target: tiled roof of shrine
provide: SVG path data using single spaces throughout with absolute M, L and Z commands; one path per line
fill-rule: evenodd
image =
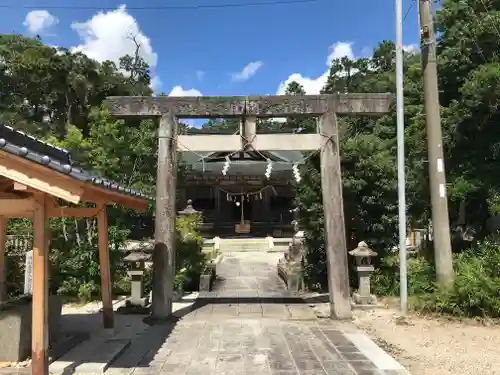
M 231 166 L 228 173 L 246 174 L 250 175 L 255 174 L 264 174 L 268 160 L 273 161 L 273 171 L 278 172 L 292 172 L 292 164 L 304 164 L 304 158 L 302 152 L 298 151 L 262 151 L 258 152 L 252 151 L 244 151 L 241 156 L 239 152 L 231 156 Z M 225 160 L 225 154 L 230 155 L 233 153 L 224 153 L 216 152 L 206 153 L 202 155 L 192 152 L 182 152 L 182 159 L 196 172 L 202 172 L 203 170 L 208 173 L 221 173 Z
M 25 159 L 48 168 L 52 170 L 71 177 L 77 180 L 117 192 L 123 194 L 139 198 L 150 199 L 147 195 L 116 183 L 97 176 L 75 165 L 72 159 L 70 152 L 66 150 L 42 141 L 25 133 L 5 125 L 0 125 L 0 150 Z

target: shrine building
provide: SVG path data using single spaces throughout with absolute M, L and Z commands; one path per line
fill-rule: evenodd
M 291 237 L 293 233 L 293 219 L 294 181 L 292 166 L 303 162 L 302 152 L 296 151 L 283 151 L 277 152 L 248 150 L 234 153 L 228 152 L 216 152 L 201 154 L 190 152 L 182 152 L 181 157 L 188 167 L 186 178 L 178 183 L 178 206 L 181 210 L 186 201 L 190 199 L 195 209 L 202 212 L 203 218 L 202 234 L 206 237 L 220 236 L 221 238 L 242 237 Z M 272 166 L 269 178 L 265 175 L 270 161 Z M 223 169 L 228 163 L 229 167 L 224 176 Z

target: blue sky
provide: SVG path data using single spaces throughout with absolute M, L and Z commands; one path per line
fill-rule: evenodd
M 0 33 L 40 34 L 46 44 L 78 49 L 99 60 L 116 60 L 122 55 L 134 51 L 134 43 L 126 37 L 134 34 L 141 43 L 141 54 L 154 68 L 156 90 L 177 95 L 231 95 L 276 94 L 283 83 L 295 79 L 302 83 L 310 94 L 317 93 L 324 82 L 328 58 L 341 56 L 360 57 L 369 55 L 378 42 L 384 39 L 394 40 L 394 1 L 354 0 L 347 1 L 321 0 L 304 3 L 258 6 L 186 9 L 154 9 L 155 6 L 195 6 L 205 4 L 237 4 L 254 2 L 259 0 L 160 0 L 153 1 L 71 0 L 0 0 Z M 404 23 L 404 45 L 413 46 L 418 42 L 418 26 L 416 6 L 412 6 Z M 404 11 L 408 10 L 413 0 L 404 0 Z

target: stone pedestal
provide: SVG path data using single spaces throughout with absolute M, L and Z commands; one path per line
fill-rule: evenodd
M 371 294 L 371 287 L 370 276 L 374 271 L 374 267 L 371 263 L 371 259 L 377 255 L 377 253 L 370 249 L 366 243 L 363 241 L 359 243 L 357 248 L 356 248 L 348 253 L 355 258 L 356 264 L 355 268 L 358 276 L 358 291 L 353 293 L 352 297 L 355 304 L 360 305 L 377 305 L 377 300 L 375 296 Z
M 297 231 L 289 245 L 288 252 L 279 260 L 277 268 L 278 274 L 286 284 L 289 290 L 297 292 L 303 288 L 303 275 L 302 262 L 304 255 L 304 231 Z
M 144 271 L 140 270 L 133 270 L 128 272 L 129 277 L 130 275 L 131 281 L 131 295 L 128 300 L 131 305 L 144 307 L 149 304 L 149 300 L 148 296 L 144 297 L 144 283 L 143 279 Z
M 363 266 L 357 266 L 356 269 L 358 277 L 358 286 L 359 284 L 358 292 L 353 293 L 353 299 L 356 304 L 367 305 L 376 304 L 377 300 L 375 296 L 371 294 L 371 285 L 370 276 L 374 271 L 374 267 L 371 265 L 367 265 Z
M 151 254 L 140 251 L 133 251 L 128 256 L 123 259 L 131 265 L 128 274 L 131 279 L 131 294 L 124 306 L 118 309 L 118 312 L 125 314 L 141 314 L 148 313 L 148 309 L 145 307 L 149 306 L 151 300 L 150 296 L 144 296 L 144 282 L 143 278 L 144 276 L 145 262 L 151 260 Z

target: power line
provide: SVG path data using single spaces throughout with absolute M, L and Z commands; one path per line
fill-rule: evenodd
M 416 0 L 413 0 L 410 4 L 405 12 L 403 17 L 402 20 L 403 24 L 405 22 L 409 14 L 416 2 Z
M 190 10 L 215 8 L 236 8 L 247 7 L 270 6 L 274 5 L 297 4 L 318 2 L 322 0 L 276 0 L 272 1 L 249 2 L 239 3 L 214 4 L 184 5 L 167 5 L 130 7 L 126 7 L 127 10 Z M 61 5 L 28 5 L 8 4 L 10 5 L 1 4 L 0 8 L 5 8 L 34 9 L 34 8 L 43 9 L 55 9 L 78 10 L 114 10 L 118 8 L 114 7 L 79 6 Z

